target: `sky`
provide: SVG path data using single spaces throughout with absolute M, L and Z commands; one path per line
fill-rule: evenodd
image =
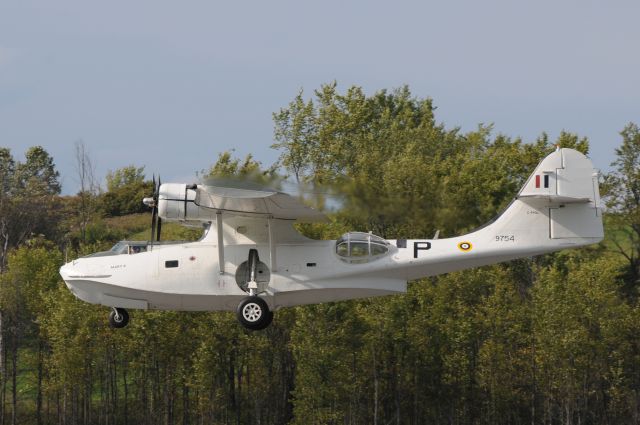
M 532 141 L 544 131 L 554 138 L 564 129 L 589 138 L 594 166 L 607 170 L 620 143 L 619 133 L 628 122 L 640 123 L 640 1 L 485 0 L 421 1 L 259 1 L 229 2 L 194 0 L 181 2 L 160 0 L 52 1 L 21 0 L 0 2 L 0 146 L 8 147 L 19 161 L 29 146 L 42 145 L 54 157 L 66 195 L 78 191 L 73 144 L 83 141 L 95 165 L 97 177 L 127 165 L 145 166 L 146 174 L 161 174 L 164 181 L 193 182 L 196 171 L 210 167 L 222 151 L 233 149 L 238 157 L 251 153 L 266 166 L 274 162 L 272 114 L 288 104 L 301 89 L 309 96 L 321 85 L 336 80 L 340 90 L 358 84 L 368 93 L 408 85 L 415 96 L 434 99 L 437 120 L 468 132 L 481 123 L 494 125 L 495 132 Z

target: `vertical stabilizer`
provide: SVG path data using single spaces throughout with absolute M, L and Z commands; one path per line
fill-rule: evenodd
M 599 172 L 593 166 L 590 160 L 577 150 L 562 148 L 547 156 L 538 166 L 518 195 L 518 199 L 530 204 L 538 206 L 544 205 L 549 211 L 549 237 L 553 239 L 594 238 L 600 238 L 604 236 L 603 230 L 601 204 L 598 183 Z

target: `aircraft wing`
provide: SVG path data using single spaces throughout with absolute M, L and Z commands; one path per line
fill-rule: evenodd
M 261 216 L 282 219 L 295 220 L 299 222 L 323 222 L 328 220 L 325 214 L 305 205 L 300 201 L 288 194 L 267 189 L 258 190 L 213 186 L 198 186 L 194 203 L 201 207 L 243 216 Z

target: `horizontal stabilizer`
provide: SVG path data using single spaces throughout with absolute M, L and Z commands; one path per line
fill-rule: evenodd
M 542 199 L 547 201 L 552 204 L 575 204 L 588 203 L 592 202 L 592 199 L 583 197 L 575 197 L 556 195 L 530 194 L 526 195 L 521 195 L 517 198 L 525 201 L 528 199 Z

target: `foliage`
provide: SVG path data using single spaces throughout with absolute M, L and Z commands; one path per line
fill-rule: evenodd
M 4 270 L 9 249 L 19 246 L 34 235 L 43 234 L 55 240 L 57 230 L 56 226 L 59 219 L 57 212 L 57 196 L 60 192 L 59 174 L 55 169 L 53 159 L 40 145 L 28 149 L 25 154 L 26 162 L 15 162 L 8 148 L 0 148 L 0 217 L 0 272 Z
M 54 163 L 42 148 L 30 149 L 25 163 L 16 162 L 8 149 L 0 148 L 0 229 L 7 234 L 6 267 L 0 278 L 0 420 L 6 423 L 194 424 L 294 423 L 299 424 L 556 424 L 638 423 L 638 389 L 640 385 L 640 313 L 637 301 L 637 246 L 640 131 L 633 123 L 624 128 L 613 172 L 606 176 L 602 191 L 608 204 L 606 244 L 409 282 L 408 294 L 279 310 L 271 327 L 258 333 L 241 329 L 232 313 L 133 311 L 131 325 L 118 331 L 107 328 L 107 308 L 78 301 L 59 278 L 58 269 L 66 256 L 72 258 L 108 248 L 118 238 L 148 239 L 150 213 L 137 209 L 153 189 L 140 167 L 128 166 L 109 175 L 107 192 L 95 199 L 104 216 L 87 215 L 86 234 L 61 252 L 60 234 L 74 235 L 80 203 L 77 197 L 60 197 Z M 287 107 L 275 114 L 275 147 L 280 150 L 279 164 L 301 183 L 323 189 L 318 205 L 339 194 L 328 224 L 299 224 L 299 230 L 313 238 L 336 238 L 346 230 L 371 230 L 390 238 L 457 234 L 484 223 L 507 205 L 537 162 L 557 144 L 588 152 L 588 140 L 564 131 L 553 144 L 545 133 L 531 143 L 494 133 L 490 125 L 467 132 L 436 122 L 434 101 L 414 97 L 407 87 L 367 95 L 357 86 L 340 93 L 335 83 L 320 87 L 309 100 L 300 92 Z M 251 156 L 239 160 L 226 151 L 204 175 L 218 179 L 238 176 L 259 184 L 272 184 L 277 168 L 266 168 Z M 170 238 L 192 238 L 201 232 L 163 223 L 163 236 Z
M 617 252 L 628 261 L 626 292 L 634 298 L 638 296 L 638 288 L 640 284 L 640 128 L 635 123 L 630 123 L 621 131 L 622 144 L 616 151 L 617 158 L 612 164 L 614 170 L 605 177 L 605 193 L 611 221 L 617 230 L 611 240 Z
M 129 165 L 113 171 L 109 171 L 106 176 L 107 190 L 110 191 L 114 191 L 128 185 L 134 185 L 143 183 L 145 175 L 144 172 L 144 167 L 136 167 L 132 165 Z
M 265 169 L 260 162 L 255 160 L 250 153 L 242 160 L 233 157 L 232 151 L 226 151 L 219 154 L 216 163 L 212 165 L 208 171 L 204 170 L 200 172 L 204 184 L 221 185 L 227 185 L 243 187 L 256 187 L 254 188 L 269 187 L 276 188 L 279 184 L 279 177 L 275 166 Z
M 154 189 L 152 181 L 145 181 L 144 167 L 136 167 L 131 165 L 109 172 L 106 177 L 107 185 L 107 191 L 102 195 L 101 204 L 103 212 L 108 216 L 119 216 L 146 212 L 150 209 L 142 203 L 143 198 L 152 196 Z
M 477 130 L 463 134 L 456 128 L 449 130 L 435 120 L 433 100 L 414 98 L 406 86 L 391 92 L 383 90 L 367 97 L 360 87 L 352 87 L 341 95 L 334 83 L 323 86 L 315 92 L 315 99 L 304 101 L 301 93 L 285 108 L 274 114 L 276 143 L 272 146 L 281 151 L 280 163 L 299 180 L 323 184 L 342 196 L 342 210 L 338 218 L 352 228 L 372 231 L 389 238 L 430 235 L 439 229 L 442 235 L 453 235 L 483 224 L 508 204 L 538 161 L 554 148 L 544 133 L 533 145 L 501 135 L 492 138 L 491 126 L 479 126 Z M 556 143 L 563 147 L 572 147 L 587 153 L 588 140 L 563 131 Z

